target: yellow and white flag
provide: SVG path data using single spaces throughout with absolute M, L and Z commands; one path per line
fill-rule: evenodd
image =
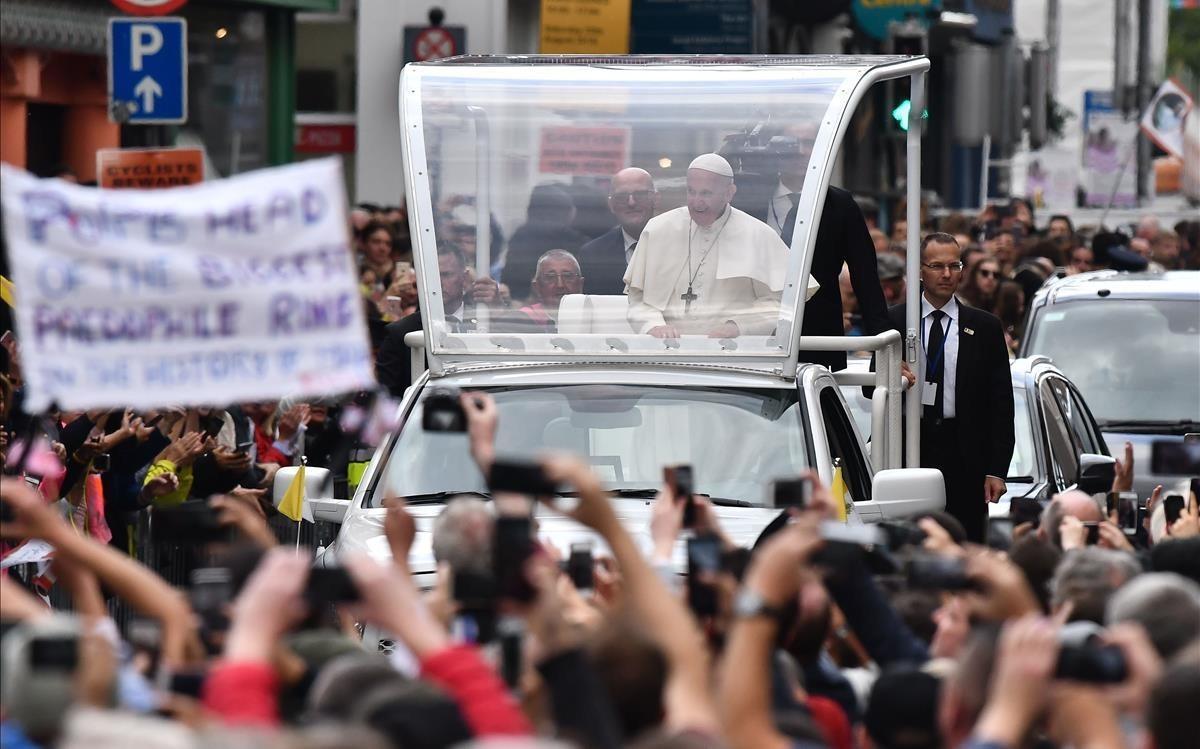
M 278 510 L 289 519 L 298 522 L 302 519 L 312 522 L 314 521 L 309 504 L 305 500 L 305 467 L 301 464 L 278 505 Z
M 848 514 L 846 495 L 846 486 L 843 477 L 843 468 L 838 464 L 834 469 L 830 490 L 837 513 L 837 519 L 842 522 L 846 522 Z

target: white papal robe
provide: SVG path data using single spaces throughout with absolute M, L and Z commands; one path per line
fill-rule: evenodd
M 728 321 L 736 323 L 742 335 L 769 335 L 779 323 L 781 294 L 786 282 L 788 248 L 768 225 L 731 206 L 707 228 L 694 223 L 685 205 L 651 219 L 642 232 L 624 278 L 629 301 L 628 320 L 642 334 L 657 326 L 672 325 L 682 334 L 704 335 Z M 810 276 L 805 300 L 817 291 L 818 285 Z M 690 288 L 695 297 L 689 305 L 684 296 Z M 689 237 L 691 265 L 689 270 Z

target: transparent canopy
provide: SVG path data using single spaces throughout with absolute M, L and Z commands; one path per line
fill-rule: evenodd
M 928 62 L 896 57 L 703 58 L 467 57 L 405 67 L 400 88 L 409 203 L 427 348 L 434 361 L 578 357 L 734 359 L 776 366 L 793 353 L 804 302 L 816 290 L 806 271 L 830 168 L 850 109 L 870 82 L 925 70 Z

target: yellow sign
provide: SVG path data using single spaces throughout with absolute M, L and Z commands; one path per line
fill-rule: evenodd
M 540 51 L 545 54 L 627 54 L 629 50 L 631 0 L 541 0 Z

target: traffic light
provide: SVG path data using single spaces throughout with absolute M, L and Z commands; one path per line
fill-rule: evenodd
M 911 18 L 901 22 L 892 22 L 889 26 L 885 48 L 888 54 L 914 56 L 923 56 L 928 54 L 928 33 L 926 28 L 919 22 Z M 888 124 L 902 133 L 907 132 L 912 104 L 906 81 L 894 80 L 889 82 L 887 111 L 888 115 Z M 928 119 L 928 109 L 922 109 L 921 118 Z

